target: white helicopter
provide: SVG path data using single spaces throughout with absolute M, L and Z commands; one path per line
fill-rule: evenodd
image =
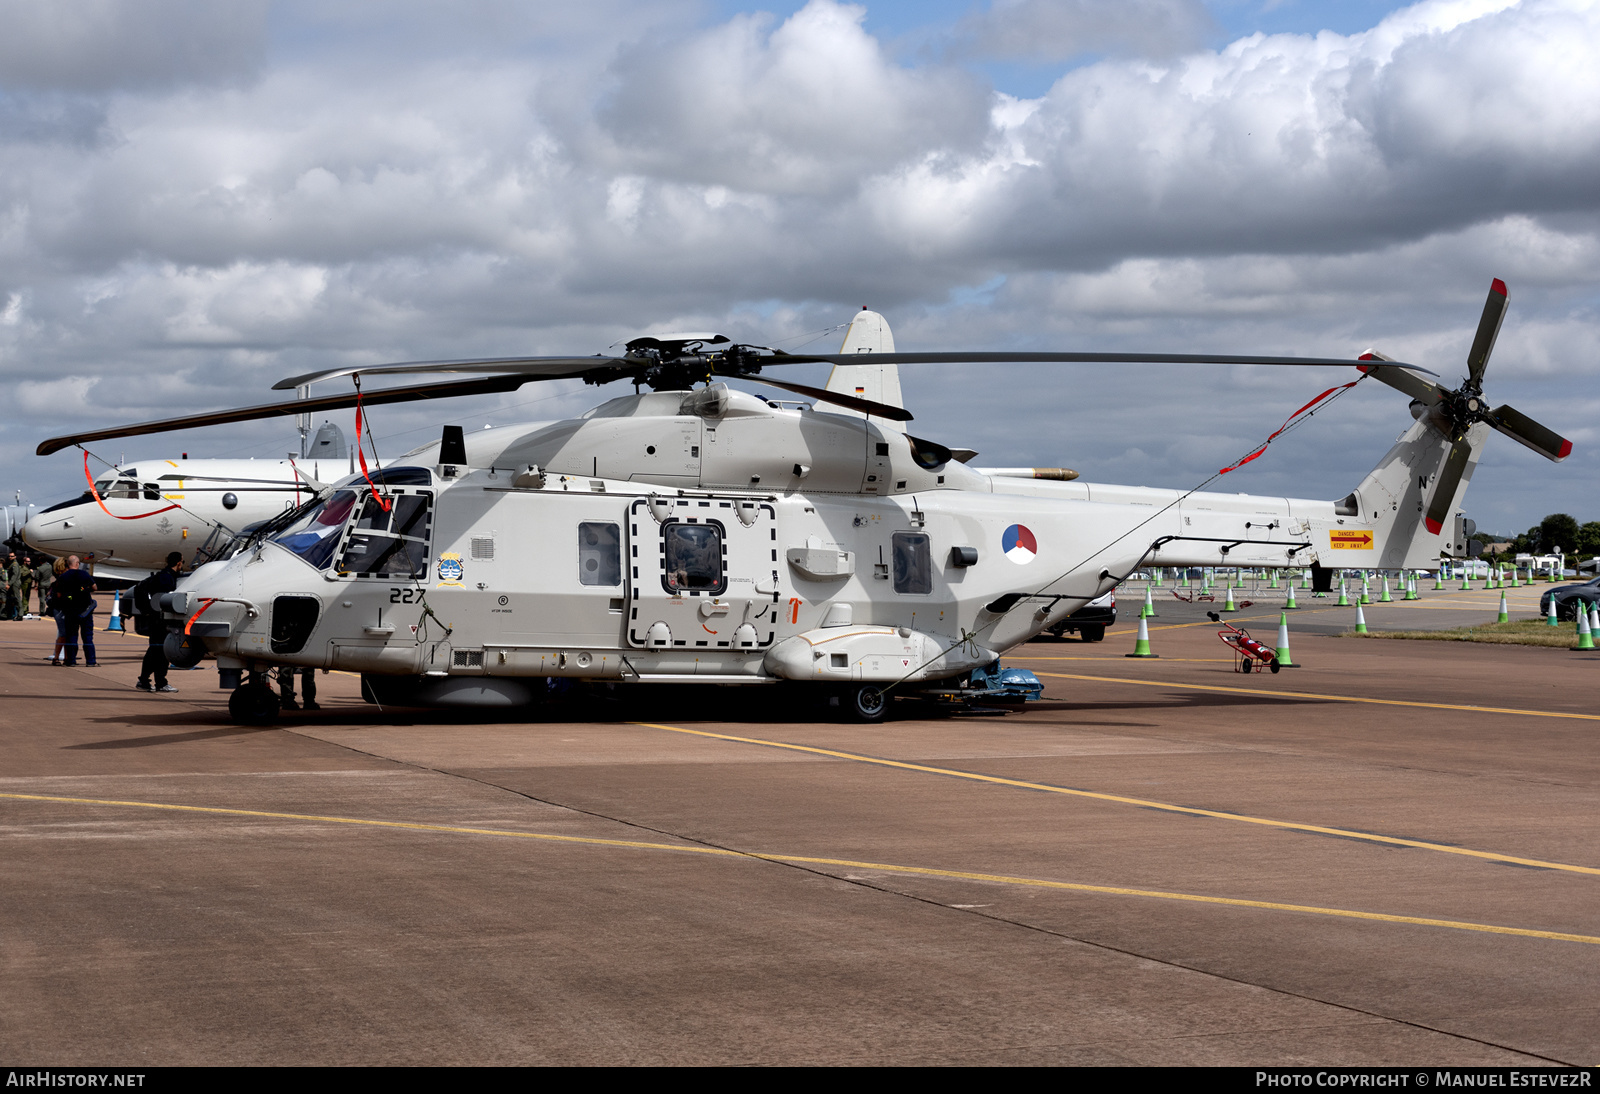
M 426 362 L 327 372 L 280 381 L 279 389 L 339 376 L 450 372 L 481 378 L 226 411 L 53 439 L 38 446 L 42 455 L 74 443 L 312 409 L 511 389 L 536 379 L 633 380 L 637 390 L 574 419 L 463 436 L 459 426 L 379 472 L 354 476 L 259 529 L 231 558 L 201 566 L 166 597 L 170 659 L 183 666 L 214 654 L 235 720 L 262 725 L 279 712 L 265 672 L 275 664 L 324 667 L 362 673 L 365 694 L 378 703 L 501 706 L 533 702 L 552 677 L 594 681 L 808 686 L 862 721 L 882 718 L 892 694 L 982 692 L 1001 654 L 1058 623 L 1142 566 L 1311 566 L 1325 589 L 1334 567 L 1416 567 L 1466 550 L 1457 504 L 1491 427 L 1558 461 L 1571 443 L 1507 406 L 1488 410 L 1480 382 L 1506 307 L 1505 285 L 1494 281 L 1461 386 L 1447 391 L 1411 366 L 1368 354 L 1357 360 L 1170 354 L 876 352 L 888 337 L 880 316 L 863 312 L 838 355 L 789 355 L 699 334 L 635 339 L 622 356 Z M 1151 362 L 1350 365 L 1413 397 L 1414 424 L 1348 497 L 1321 501 L 1076 483 L 1062 471 L 972 470 L 944 446 L 906 434 L 892 365 L 966 361 Z M 803 360 L 836 365 L 827 391 L 760 376 L 759 382 L 799 392 L 836 410 L 790 409 L 720 383 Z
M 29 547 L 54 555 L 76 554 L 93 560 L 96 578 L 134 582 L 163 567 L 169 552 L 180 551 L 187 567 L 230 554 L 232 541 L 244 530 L 304 504 L 330 481 L 354 471 L 341 429 L 329 421 L 308 438 L 303 427 L 300 460 L 194 459 L 146 459 L 107 468 L 91 479 L 83 494 L 31 513 L 19 532 Z

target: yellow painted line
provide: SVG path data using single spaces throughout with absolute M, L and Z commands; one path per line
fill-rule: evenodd
M 1043 672 L 1039 674 L 1059 678 L 1192 690 L 1340 702 L 1526 716 L 1600 721 L 1600 715 L 1580 713 L 1437 703 L 1386 699 L 1367 697 L 1294 692 L 1212 685 L 1141 680 Z
M 513 830 L 443 825 L 349 817 L 182 805 L 154 802 L 0 793 L 0 799 L 128 808 L 351 825 L 363 827 L 452 834 L 492 836 L 577 845 L 676 852 L 727 858 L 840 867 L 850 869 L 1017 885 L 1051 890 L 1127 896 L 1300 913 L 1600 945 L 1600 937 L 1443 919 L 1395 915 L 1365 911 L 1123 887 L 1102 886 L 1009 875 L 776 853 L 750 852 L 704 846 L 568 836 Z
M 1012 779 L 955 769 L 950 769 L 790 743 L 743 737 L 653 723 L 636 722 L 631 724 L 682 734 L 806 753 L 880 766 L 1134 806 L 1185 815 L 1198 816 L 1276 828 L 1433 851 L 1513 864 L 1600 876 L 1600 868 L 1545 861 L 1416 840 L 1181 805 L 1106 793 Z M 1104 678 L 1045 673 L 1071 679 L 1098 680 Z M 1139 682 L 1114 679 L 1110 682 Z

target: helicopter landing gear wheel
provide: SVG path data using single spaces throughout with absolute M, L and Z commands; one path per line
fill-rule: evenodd
M 847 689 L 843 695 L 844 706 L 850 720 L 863 723 L 875 723 L 883 721 L 886 715 L 889 700 L 882 688 L 874 685 L 856 685 Z
M 280 710 L 280 700 L 264 682 L 249 682 L 235 689 L 231 694 L 228 705 L 230 716 L 236 724 L 259 726 L 272 724 L 277 720 Z

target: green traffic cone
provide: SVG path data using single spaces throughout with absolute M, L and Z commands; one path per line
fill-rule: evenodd
M 1416 589 L 1416 580 L 1414 574 L 1407 574 L 1404 579 L 1406 584 L 1406 591 L 1403 599 L 1409 601 L 1415 601 L 1420 599 Z
M 1505 623 L 1509 622 L 1508 606 L 1506 594 L 1502 590 L 1502 597 L 1501 595 L 1497 623 Z
M 1281 612 L 1276 653 L 1276 668 L 1290 668 L 1301 667 L 1292 661 L 1289 646 L 1287 618 L 1286 613 Z
M 1141 618 L 1150 618 L 1156 616 L 1153 603 L 1151 586 L 1147 585 L 1145 599 L 1144 603 L 1141 609 Z
M 1460 591 L 1470 591 L 1468 571 L 1467 567 L 1463 566 L 1462 570 Z
M 1124 656 L 1131 658 L 1154 658 L 1159 656 L 1151 653 L 1147 619 L 1140 618 L 1135 651 Z
M 1284 607 L 1286 609 L 1297 609 L 1298 605 L 1295 598 L 1295 589 L 1293 581 L 1288 584 L 1287 597 Z
M 1362 608 L 1359 601 L 1356 606 L 1356 610 L 1355 633 L 1369 633 Z
M 1379 603 L 1389 603 L 1393 601 L 1389 585 L 1389 580 L 1386 575 L 1383 578 L 1383 588 Z
M 1336 606 L 1350 606 L 1345 580 L 1341 577 L 1340 588 L 1340 595 Z
M 1549 601 L 1547 619 L 1547 626 L 1552 627 L 1556 627 L 1559 625 L 1554 597 L 1552 595 Z
M 1279 588 L 1279 571 L 1275 568 L 1270 571 L 1270 588 L 1275 590 Z
M 1366 605 L 1371 603 L 1369 579 L 1366 575 L 1363 575 L 1362 582 L 1362 591 L 1358 602 L 1362 605 Z
M 1231 584 L 1227 589 L 1227 595 L 1225 607 L 1221 611 L 1228 613 L 1237 612 L 1235 605 Z
M 1589 625 L 1588 612 L 1580 606 L 1576 612 L 1578 645 L 1571 648 L 1575 651 L 1592 650 L 1596 648 Z
M 1442 565 L 1436 572 L 1436 579 L 1434 591 L 1439 591 L 1443 589 L 1444 571 Z

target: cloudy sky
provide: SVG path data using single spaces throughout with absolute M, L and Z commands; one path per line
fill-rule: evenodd
M 1595 381 L 1600 370 L 1600 4 L 1578 0 L 1434 0 L 1409 6 L 1369 0 L 942 0 L 884 3 L 599 0 L 586 4 L 153 0 L 0 0 L 0 449 L 1 486 L 45 503 L 81 489 L 81 457 L 31 455 L 44 435 L 262 400 L 279 377 L 320 367 L 441 357 L 592 352 L 651 329 L 714 329 L 760 345 L 836 349 L 839 325 L 864 303 L 888 315 L 901 349 L 1040 348 L 1353 355 L 1371 346 L 1458 380 L 1490 279 L 1506 279 L 1512 302 L 1485 388 L 1576 441 L 1559 467 L 1494 436 L 1466 502 L 1484 529 L 1518 532 L 1553 510 L 1599 520 Z M 979 463 L 1071 465 L 1093 480 L 1190 487 L 1252 447 L 1314 393 L 1349 378 L 1333 370 L 1069 367 L 922 368 L 903 376 L 918 435 L 982 451 Z M 1222 484 L 1232 490 L 1337 498 L 1351 488 L 1410 420 L 1403 396 L 1366 383 Z M 432 439 L 445 415 L 472 428 L 569 415 L 620 391 L 554 383 L 444 407 L 380 409 L 374 426 L 386 454 Z M 97 455 L 280 456 L 296 442 L 287 422 L 95 445 Z

